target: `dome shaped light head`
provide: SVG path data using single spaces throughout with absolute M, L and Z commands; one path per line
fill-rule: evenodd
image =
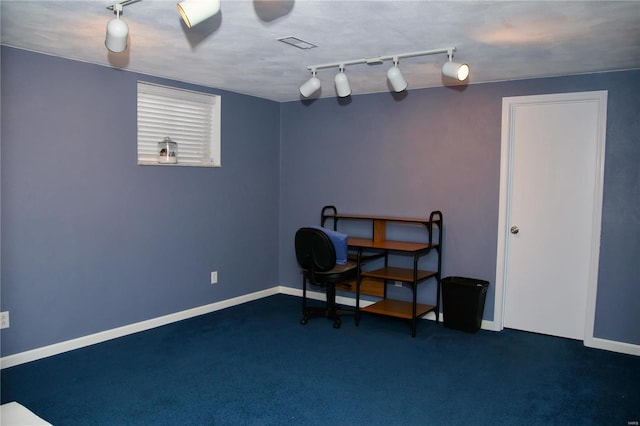
M 403 91 L 407 88 L 408 84 L 406 80 L 403 76 L 397 65 L 398 65 L 398 58 L 394 56 L 393 60 L 394 64 L 387 72 L 387 77 L 394 91 L 398 93 Z
M 110 20 L 107 25 L 105 41 L 105 45 L 109 51 L 119 53 L 125 51 L 127 47 L 128 32 L 129 32 L 127 23 L 120 19 L 120 13 L 122 12 L 123 8 L 122 4 L 113 4 L 113 9 L 117 17 Z
M 340 71 L 336 75 L 334 80 L 335 84 L 336 91 L 339 97 L 346 97 L 351 94 L 351 90 L 347 76 L 344 72 L 344 65 L 340 65 Z
M 177 8 L 183 19 L 187 27 L 190 28 L 217 14 L 220 10 L 220 0 L 184 0 L 176 4 Z
M 305 98 L 310 96 L 318 90 L 320 89 L 321 84 L 320 80 L 316 76 L 316 71 L 314 68 L 312 71 L 312 77 L 300 86 L 299 90 L 302 96 L 306 97 Z
M 463 81 L 467 79 L 469 75 L 470 71 L 469 66 L 466 64 L 457 63 L 452 61 L 453 57 L 453 50 L 449 50 L 448 53 L 449 61 L 444 64 L 442 68 L 442 74 L 447 77 L 455 79 L 459 81 Z

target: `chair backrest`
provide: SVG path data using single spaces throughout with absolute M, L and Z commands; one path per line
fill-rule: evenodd
M 335 249 L 329 237 L 321 230 L 314 228 L 305 227 L 299 229 L 295 235 L 295 251 L 298 264 L 303 269 L 316 272 L 325 272 L 330 270 L 336 266 L 336 258 Z

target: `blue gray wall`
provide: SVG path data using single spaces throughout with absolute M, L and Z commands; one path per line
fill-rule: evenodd
M 280 278 L 283 285 L 299 285 L 291 242 L 296 228 L 309 223 L 318 223 L 322 205 L 333 204 L 342 212 L 415 216 L 425 216 L 432 210 L 442 210 L 445 221 L 443 275 L 467 276 L 495 282 L 500 161 L 502 97 L 565 92 L 608 90 L 608 113 L 601 255 L 595 333 L 596 337 L 640 345 L 640 261 L 640 98 L 640 72 L 633 71 L 473 85 L 463 88 L 439 88 L 409 91 L 402 99 L 387 93 L 355 96 L 345 105 L 332 98 L 314 101 L 284 103 L 282 110 L 282 144 L 280 226 L 281 237 Z M 484 317 L 492 321 L 494 314 L 494 288 L 490 285 Z M 426 302 L 435 302 L 435 292 L 427 281 L 418 298 Z
M 279 139 L 280 104 L 270 101 L 3 47 L 2 52 L 2 310 L 10 310 L 11 327 L 2 331 L 2 356 L 51 344 L 273 287 L 278 281 L 277 253 L 278 249 Z M 222 95 L 222 168 L 136 166 L 136 84 L 138 79 Z M 219 271 L 219 284 L 210 285 L 210 271 Z
M 11 311 L 11 328 L 2 330 L 2 352 L 4 356 L 279 285 L 301 287 L 291 241 L 298 226 L 318 223 L 321 206 L 334 203 L 340 211 L 421 216 L 435 209 L 442 210 L 445 218 L 444 274 L 470 276 L 494 282 L 498 208 L 501 102 L 504 96 L 595 90 L 609 90 L 606 166 L 599 287 L 595 336 L 640 345 L 640 277 L 640 99 L 640 72 L 635 71 L 475 85 L 460 89 L 440 88 L 411 91 L 400 99 L 387 94 L 353 96 L 347 106 L 331 98 L 310 102 L 277 103 L 218 90 L 2 47 L 2 200 L 1 309 Z M 136 85 L 137 79 L 223 95 L 222 122 L 222 169 L 136 166 Z M 491 286 L 484 318 L 493 319 L 493 290 Z M 209 285 L 209 273 L 218 269 L 220 285 Z M 431 291 L 420 297 L 430 300 Z

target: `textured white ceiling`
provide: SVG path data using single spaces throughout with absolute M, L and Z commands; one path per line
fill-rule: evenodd
M 469 64 L 471 68 L 469 83 L 474 83 L 640 68 L 640 1 L 499 1 L 450 1 L 252 0 L 221 0 L 221 13 L 189 30 L 183 25 L 176 8 L 176 0 L 143 0 L 125 7 L 123 18 L 129 25 L 130 41 L 128 49 L 121 54 L 109 53 L 104 45 L 105 27 L 114 14 L 105 7 L 113 2 L 80 0 L 65 1 L 1 0 L 1 44 L 73 59 L 234 91 L 277 101 L 301 100 L 297 87 L 311 76 L 306 66 L 310 65 L 456 46 L 455 60 Z M 447 56 L 443 54 L 400 60 L 400 67 L 411 89 L 453 84 L 442 77 L 440 70 Z M 380 65 L 354 65 L 346 68 L 354 94 L 387 92 L 386 71 L 391 62 Z M 322 84 L 321 97 L 335 97 L 333 80 L 336 70 L 318 70 Z M 308 50 L 301 50 L 276 40 L 286 36 L 295 36 L 319 46 Z

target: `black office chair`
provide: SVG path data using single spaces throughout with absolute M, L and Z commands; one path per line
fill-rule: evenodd
M 300 322 L 305 325 L 311 317 L 326 317 L 333 320 L 333 328 L 340 328 L 341 323 L 340 314 L 355 314 L 351 311 L 338 309 L 335 301 L 336 295 L 336 283 L 355 278 L 357 271 L 357 263 L 349 260 L 345 265 L 336 264 L 336 255 L 334 245 L 329 237 L 319 229 L 305 227 L 298 230 L 295 235 L 295 248 L 297 261 L 303 273 L 303 317 Z M 307 307 L 307 282 L 325 288 L 326 294 L 326 307 Z

